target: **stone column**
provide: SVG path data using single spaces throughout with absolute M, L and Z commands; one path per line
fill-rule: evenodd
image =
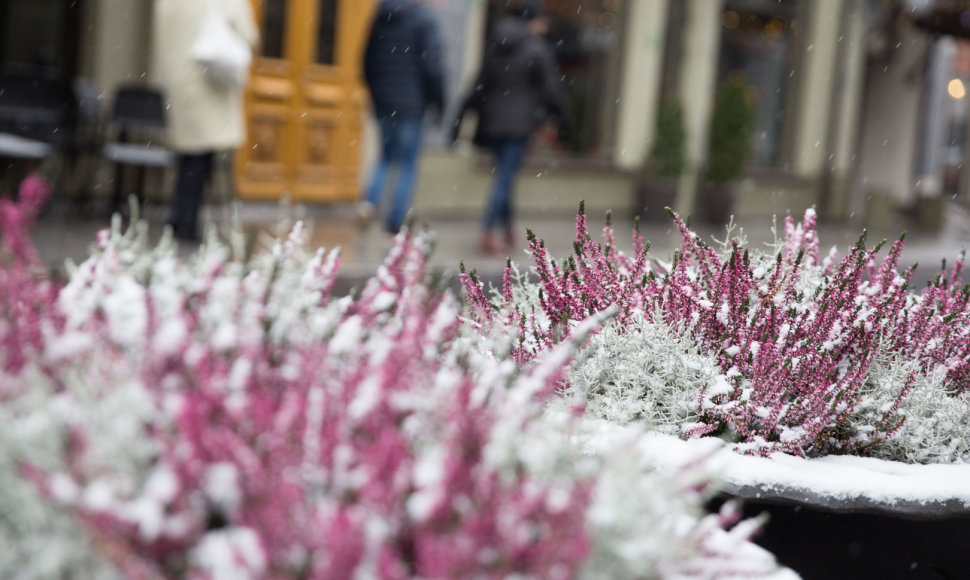
M 150 79 L 151 33 L 152 0 L 93 0 L 93 23 L 86 15 L 85 24 L 93 24 L 93 29 L 83 32 L 84 40 L 91 42 L 86 49 L 92 52 L 82 58 L 84 67 L 100 90 L 109 98 L 121 83 L 142 81 Z
M 797 175 L 811 179 L 819 179 L 826 166 L 829 119 L 833 99 L 831 97 L 835 82 L 836 61 L 839 53 L 841 30 L 840 22 L 844 0 L 813 0 L 808 18 L 807 31 L 803 52 L 802 78 L 800 83 L 799 108 L 797 112 L 796 132 L 792 157 L 794 171 Z
M 680 184 L 676 210 L 684 216 L 693 213 L 699 177 L 705 162 L 712 108 L 714 98 L 721 33 L 722 0 L 678 0 L 686 3 L 686 21 L 680 92 L 684 110 L 686 137 L 686 153 L 688 168 Z
M 636 169 L 642 166 L 648 154 L 651 141 L 654 135 L 663 64 L 663 50 L 669 0 L 638 0 L 627 3 L 627 28 L 625 32 L 624 55 L 619 91 L 618 118 L 614 161 L 617 166 L 626 169 Z
M 83 2 L 80 19 L 79 50 L 78 61 L 79 75 L 90 79 L 95 77 L 96 59 L 96 52 L 95 48 L 97 41 L 98 13 L 95 1 Z
M 866 44 L 866 25 L 863 1 L 858 0 L 847 0 L 843 26 L 839 41 L 840 53 L 840 73 L 833 102 L 835 108 L 830 129 L 829 168 L 831 172 L 830 191 L 826 215 L 834 219 L 844 219 L 851 216 L 853 203 L 851 187 L 852 177 L 859 162 L 858 151 L 858 135 L 861 122 L 861 109 L 865 88 Z

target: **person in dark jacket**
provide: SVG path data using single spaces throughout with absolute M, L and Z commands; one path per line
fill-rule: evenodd
M 393 165 L 401 169 L 385 224 L 387 231 L 397 232 L 403 223 L 411 202 L 422 138 L 422 126 L 425 113 L 430 110 L 440 115 L 444 105 L 444 80 L 441 39 L 437 23 L 431 9 L 416 0 L 381 0 L 369 36 L 364 57 L 364 77 L 370 92 L 375 114 L 380 126 L 381 142 L 380 157 L 358 211 L 362 220 L 368 222 L 375 214 L 383 196 L 384 185 Z
M 479 244 L 482 252 L 495 255 L 514 243 L 513 216 L 513 187 L 530 139 L 537 129 L 547 121 L 555 122 L 564 131 L 563 99 L 560 74 L 552 49 L 544 39 L 549 26 L 539 2 L 522 1 L 493 26 L 484 56 L 482 67 L 474 87 L 465 102 L 453 128 L 453 140 L 457 138 L 463 112 L 474 109 L 479 116 L 473 143 L 491 150 L 496 159 L 495 177 L 485 215 Z M 503 242 L 496 241 L 493 236 L 497 227 L 503 228 Z

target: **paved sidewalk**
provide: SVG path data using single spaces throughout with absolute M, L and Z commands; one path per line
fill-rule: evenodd
M 274 204 L 248 203 L 238 204 L 238 218 L 246 230 L 260 230 L 260 239 L 269 240 L 283 218 L 290 220 L 303 219 L 312 227 L 311 245 L 315 247 L 342 247 L 343 259 L 341 275 L 349 281 L 365 278 L 374 272 L 390 246 L 391 237 L 376 224 L 361 230 L 351 205 L 317 205 L 284 209 Z M 429 215 L 417 217 L 435 233 L 437 241 L 431 263 L 434 268 L 456 271 L 460 260 L 468 267 L 478 269 L 486 279 L 494 279 L 505 265 L 504 257 L 485 256 L 476 248 L 480 227 L 477 218 Z M 43 218 L 35 227 L 33 237 L 42 258 L 49 267 L 60 269 L 67 258 L 79 261 L 86 257 L 97 232 L 111 222 L 106 218 L 82 218 L 68 215 Z M 909 234 L 902 260 L 904 267 L 918 261 L 920 265 L 916 278 L 920 285 L 932 276 L 943 257 L 951 263 L 962 248 L 970 248 L 970 228 L 946 227 L 941 234 Z M 523 267 L 529 261 L 525 251 L 525 228 L 529 227 L 545 241 L 553 256 L 564 257 L 571 253 L 574 231 L 573 216 L 562 213 L 553 215 L 534 213 L 521 216 L 518 242 L 509 255 Z M 651 254 L 658 258 L 668 258 L 680 240 L 671 223 L 644 223 L 640 230 L 651 243 Z M 843 252 L 856 241 L 861 231 L 859 227 L 823 225 L 818 229 L 824 252 L 834 244 Z M 772 241 L 771 222 L 760 219 L 741 220 L 751 247 L 762 246 Z M 617 244 L 623 251 L 631 250 L 632 219 L 621 217 L 614 220 Z M 158 240 L 163 228 L 164 208 L 149 207 L 143 212 L 152 238 Z M 227 206 L 206 207 L 206 214 L 216 228 L 227 228 L 231 220 Z M 714 236 L 723 237 L 723 229 L 699 227 L 697 232 L 709 241 Z M 589 215 L 590 230 L 598 234 L 604 223 L 604 215 Z M 884 238 L 894 239 L 900 232 L 877 232 L 869 235 L 869 246 Z M 196 247 L 190 244 L 182 244 L 179 250 L 186 255 Z

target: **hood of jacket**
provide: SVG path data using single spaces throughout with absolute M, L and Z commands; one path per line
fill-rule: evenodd
M 503 53 L 513 51 L 530 38 L 531 34 L 527 22 L 521 18 L 513 17 L 504 17 L 495 24 L 492 34 L 491 44 L 490 48 L 497 52 Z

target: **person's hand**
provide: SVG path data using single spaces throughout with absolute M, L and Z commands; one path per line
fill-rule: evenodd
M 447 141 L 447 146 L 451 149 L 455 148 L 458 143 L 460 135 L 461 120 L 460 116 L 451 123 L 451 125 Z
M 571 140 L 572 132 L 568 122 L 563 118 L 559 118 L 556 127 L 557 134 L 556 137 L 558 142 L 563 143 L 567 143 Z

